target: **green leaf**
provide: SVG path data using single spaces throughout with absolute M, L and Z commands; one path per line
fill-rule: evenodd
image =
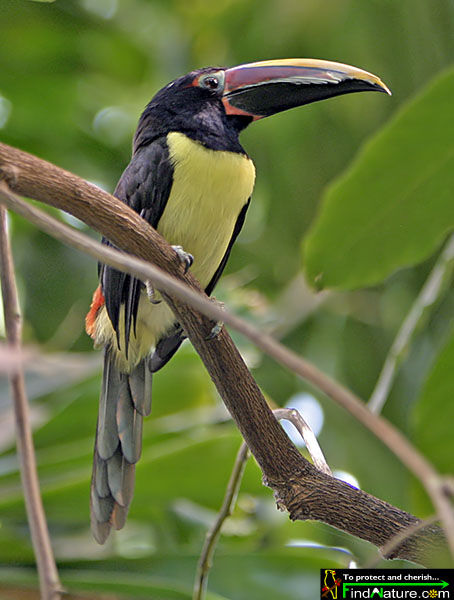
M 350 289 L 378 283 L 397 269 L 420 262 L 433 253 L 454 225 L 454 204 L 451 199 L 454 186 L 454 122 L 452 118 L 452 99 L 454 95 L 454 69 L 450 69 L 434 80 L 415 98 L 398 112 L 395 118 L 365 146 L 349 169 L 327 189 L 319 216 L 308 235 L 304 247 L 306 272 L 309 280 L 315 287 L 334 287 Z
M 454 334 L 453 334 L 436 361 L 423 389 L 422 393 L 414 412 L 414 438 L 417 442 L 419 448 L 430 461 L 441 471 L 447 473 L 452 471 L 452 458 L 454 454 L 454 439 L 452 435 L 452 425 L 454 421 L 454 404 L 452 400 L 452 391 L 454 387 Z

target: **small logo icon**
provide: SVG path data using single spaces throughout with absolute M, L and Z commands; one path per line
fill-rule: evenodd
M 326 569 L 324 571 L 325 573 L 323 582 L 324 586 L 322 588 L 321 592 L 321 597 L 330 599 L 337 600 L 338 594 L 338 588 L 341 583 L 341 579 L 336 577 L 336 570 Z

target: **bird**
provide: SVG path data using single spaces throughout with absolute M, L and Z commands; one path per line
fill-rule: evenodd
M 253 122 L 289 109 L 343 94 L 365 91 L 391 92 L 377 76 L 361 69 L 340 63 L 316 59 L 278 59 L 243 64 L 229 68 L 209 67 L 195 70 L 174 80 L 156 93 L 142 113 L 134 137 L 131 159 L 118 182 L 113 195 L 133 209 L 172 245 L 180 259 L 199 281 L 206 294 L 211 294 L 225 267 L 233 246 L 244 223 L 255 181 L 255 166 L 239 141 L 239 134 Z M 93 338 L 95 347 L 104 348 L 104 362 L 94 452 L 90 500 L 92 535 L 102 545 L 113 528 L 120 529 L 124 526 L 134 491 L 135 466 L 141 455 L 143 418 L 151 413 L 152 375 L 166 364 L 185 339 L 184 331 L 161 296 L 149 284 L 101 263 L 98 267 L 99 280 L 86 321 L 86 331 Z M 112 245 L 106 238 L 103 243 Z

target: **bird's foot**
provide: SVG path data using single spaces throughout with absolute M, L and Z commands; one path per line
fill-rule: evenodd
M 158 304 L 162 302 L 162 300 L 156 297 L 157 293 L 154 288 L 150 280 L 146 280 L 145 285 L 146 283 L 146 288 L 147 294 L 149 301 L 153 304 Z
M 206 338 L 207 342 L 208 341 L 212 340 L 218 337 L 224 325 L 223 321 L 219 320 L 215 324 Z M 225 310 L 225 306 L 223 302 L 218 301 L 216 298 L 212 297 L 211 296 L 210 300 L 218 305 L 218 306 L 221 310 Z
M 184 273 L 186 274 L 189 269 L 193 264 L 194 258 L 191 254 L 185 251 L 182 246 L 178 245 L 172 245 L 171 247 L 176 253 L 179 260 L 184 266 Z

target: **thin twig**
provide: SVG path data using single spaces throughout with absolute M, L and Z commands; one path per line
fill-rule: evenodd
M 317 469 L 326 474 L 332 476 L 331 468 L 328 465 L 322 450 L 314 433 L 298 410 L 290 408 L 273 409 L 274 416 L 279 420 L 285 419 L 289 421 L 293 424 L 300 434 L 312 459 L 314 465 Z
M 24 364 L 26 359 L 25 360 L 24 354 L 21 350 L 13 349 L 9 344 L 0 342 L 0 375 L 9 375 L 13 373 L 17 372 L 18 367 Z
M 199 560 L 193 593 L 193 600 L 202 600 L 205 595 L 209 572 L 212 566 L 213 557 L 223 524 L 228 517 L 232 514 L 235 504 L 249 453 L 247 445 L 243 442 L 237 454 L 221 508 L 212 527 L 208 530 Z
M 0 181 L 0 202 L 15 212 L 33 223 L 50 236 L 87 254 L 93 258 L 118 269 L 126 272 L 144 281 L 150 280 L 157 289 L 161 288 L 167 292 L 173 294 L 183 301 L 191 305 L 214 320 L 228 322 L 224 320 L 225 311 L 206 297 L 154 265 L 146 261 L 124 253 L 101 243 L 60 221 L 36 207 L 28 203 L 11 191 L 4 182 Z
M 193 600 L 201 600 L 205 598 L 209 572 L 212 567 L 214 554 L 224 522 L 233 512 L 249 453 L 246 443 L 243 442 L 237 454 L 221 508 L 213 524 L 206 534 L 205 542 L 200 555 L 193 591 Z M 328 475 L 332 474 L 314 433 L 298 411 L 290 408 L 272 410 L 277 420 L 289 420 L 297 429 L 303 439 L 316 467 Z
M 15 372 L 10 377 L 10 381 L 14 403 L 17 439 L 17 447 L 21 468 L 21 475 L 28 518 L 40 582 L 41 596 L 42 600 L 55 600 L 60 599 L 62 590 L 51 546 L 47 524 L 40 494 L 29 414 L 23 371 L 21 365 L 17 365 Z M 22 332 L 22 326 L 14 272 L 13 259 L 9 240 L 6 209 L 0 206 L 0 245 L 1 285 L 3 300 L 6 333 L 8 342 L 15 353 L 20 353 Z
M 428 308 L 435 304 L 446 287 L 446 282 L 450 279 L 454 265 L 454 233 L 449 239 L 410 309 L 405 318 L 392 344 L 368 404 L 369 409 L 376 414 L 380 413 L 387 400 L 399 367 L 406 355 L 415 333 L 423 320 L 427 318 Z

